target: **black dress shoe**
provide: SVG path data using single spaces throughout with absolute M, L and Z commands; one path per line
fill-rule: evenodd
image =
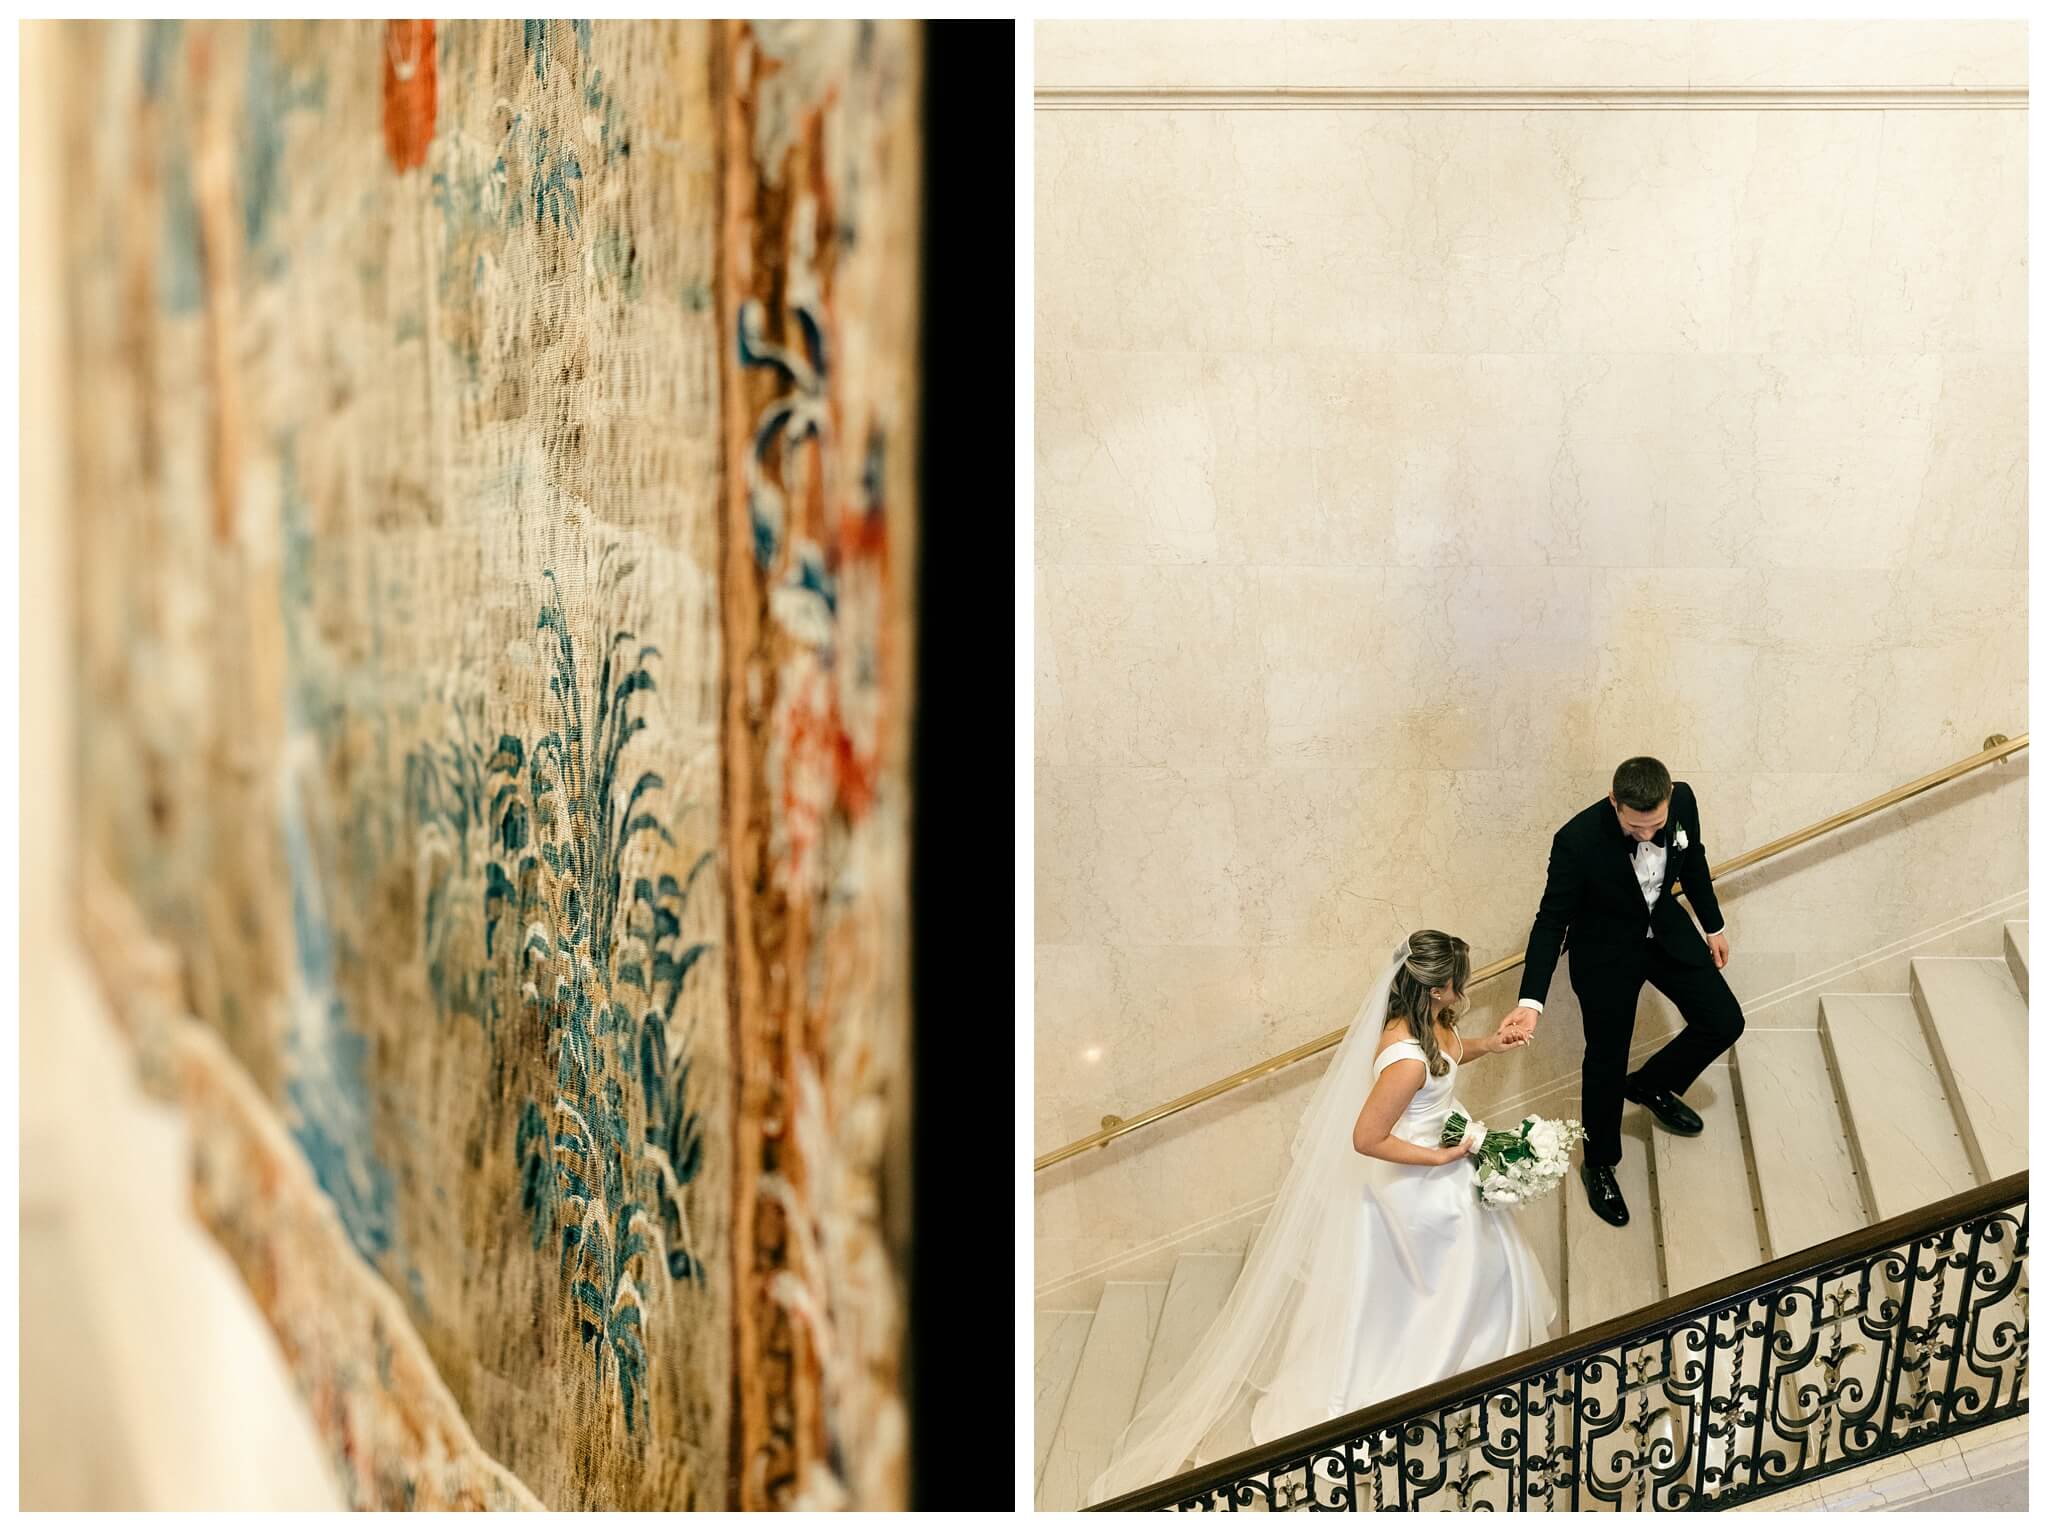
M 1645 1106 L 1668 1131 L 1681 1136 L 1698 1136 L 1703 1130 L 1703 1120 L 1675 1094 L 1668 1091 L 1643 1092 L 1630 1080 L 1625 1080 L 1622 1093 L 1625 1099 Z
M 1587 1192 L 1590 1205 L 1597 1216 L 1611 1225 L 1621 1227 L 1627 1224 L 1629 1215 L 1612 1167 L 1581 1163 L 1581 1178 Z

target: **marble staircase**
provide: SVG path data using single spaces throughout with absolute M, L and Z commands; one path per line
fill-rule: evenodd
M 1559 1299 L 1562 1330 L 1578 1330 L 2014 1172 L 2026 1162 L 2027 930 L 2024 920 L 2004 924 L 1999 957 L 1911 959 L 1909 993 L 1822 993 L 1812 1029 L 1751 1029 L 1685 1095 L 1707 1124 L 1700 1138 L 1682 1139 L 1656 1129 L 1642 1107 L 1626 1107 L 1621 1185 L 1633 1216 L 1620 1230 L 1594 1219 L 1574 1176 L 1557 1196 L 1519 1215 Z M 1075 1510 L 1137 1407 L 1168 1385 L 1228 1296 L 1243 1254 L 1182 1254 L 1167 1283 L 1110 1283 L 1094 1311 L 1038 1314 L 1037 1509 Z

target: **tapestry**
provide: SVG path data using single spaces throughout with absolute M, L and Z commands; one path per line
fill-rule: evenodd
M 65 132 L 80 795 L 88 945 L 150 1077 L 194 1118 L 193 1206 L 249 1280 L 359 1508 L 902 1508 L 909 1494 L 904 1372 L 909 1133 L 908 862 L 917 386 L 920 28 L 909 22 L 311 21 L 70 24 Z

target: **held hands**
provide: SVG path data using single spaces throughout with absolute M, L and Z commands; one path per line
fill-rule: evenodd
M 1517 1006 L 1503 1017 L 1494 1039 L 1497 1047 L 1504 1049 L 1527 1044 L 1532 1038 L 1540 1013 L 1527 1006 Z
M 1718 933 L 1704 937 L 1717 969 L 1725 967 L 1729 961 L 1730 951 L 1729 943 L 1724 933 Z

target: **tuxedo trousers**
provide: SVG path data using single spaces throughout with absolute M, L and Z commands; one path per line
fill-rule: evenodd
M 1611 1166 L 1620 1162 L 1623 1091 L 1640 992 L 1645 981 L 1672 1001 L 1683 1021 L 1680 1031 L 1634 1073 L 1639 1093 L 1666 1091 L 1681 1093 L 1740 1037 L 1745 1022 L 1741 1009 L 1718 968 L 1682 963 L 1653 939 L 1646 938 L 1640 961 L 1608 955 L 1589 961 L 1583 974 L 1575 962 L 1570 975 L 1584 1018 L 1585 1051 L 1582 1069 L 1582 1121 L 1586 1130 L 1585 1163 Z

